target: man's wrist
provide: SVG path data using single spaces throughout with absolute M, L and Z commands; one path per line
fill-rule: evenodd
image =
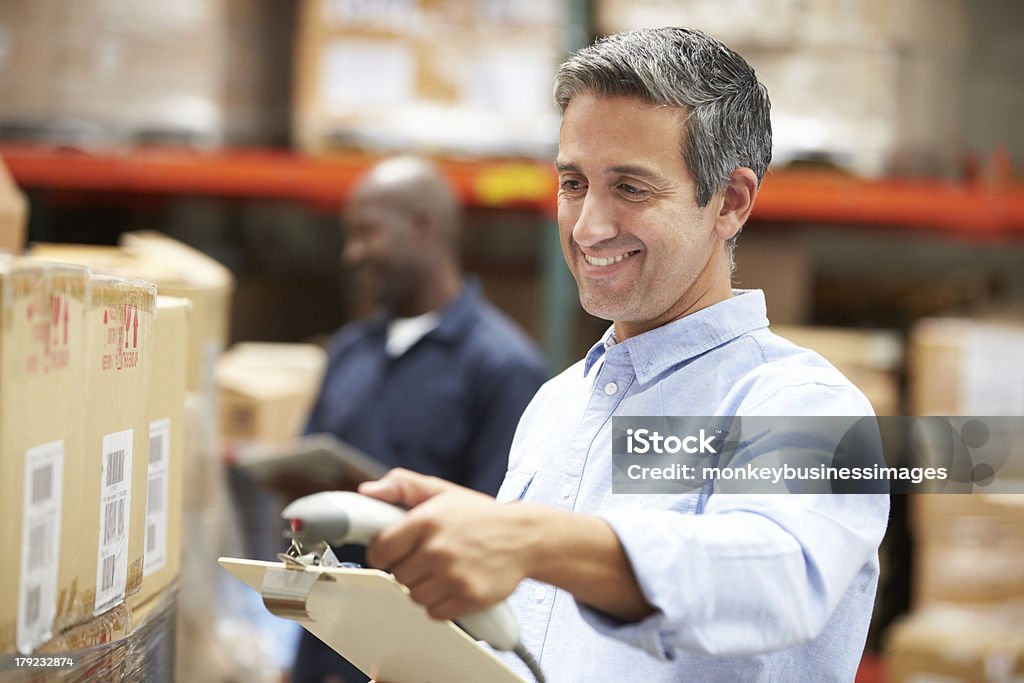
M 512 514 L 517 526 L 520 546 L 516 554 L 524 577 L 542 580 L 545 569 L 551 562 L 553 553 L 557 553 L 559 526 L 559 511 L 548 506 L 529 503 L 514 502 L 506 505 L 506 509 Z

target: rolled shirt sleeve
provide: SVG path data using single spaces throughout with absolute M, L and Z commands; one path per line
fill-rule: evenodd
M 716 655 L 747 655 L 783 649 L 816 637 L 861 567 L 875 554 L 885 528 L 889 505 L 884 495 L 763 495 L 759 497 L 724 495 L 710 497 L 707 509 L 700 515 L 684 515 L 670 511 L 625 511 L 600 514 L 618 535 L 643 592 L 656 612 L 638 623 L 625 624 L 580 604 L 583 617 L 600 632 L 634 645 L 661 659 L 671 659 L 676 648 Z

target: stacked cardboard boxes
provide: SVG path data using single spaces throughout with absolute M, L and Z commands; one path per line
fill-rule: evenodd
M 1024 415 L 1024 322 L 1018 307 L 1015 312 L 994 312 L 981 318 L 939 318 L 922 320 L 914 327 L 909 351 L 910 407 L 915 415 Z
M 0 161 L 0 253 L 16 254 L 21 252 L 26 238 L 27 203 L 24 195 L 14 183 L 1 158 Z
M 3 509 L 0 519 L 0 540 L 13 554 L 0 571 L 0 651 L 27 653 L 78 650 L 132 632 L 131 609 L 157 599 L 173 581 L 180 565 L 182 440 L 188 301 L 169 299 L 157 303 L 152 283 L 91 274 L 85 267 L 9 257 L 0 260 L 0 481 Z M 153 344 L 154 316 L 162 343 Z M 156 391 L 151 384 L 151 370 L 162 384 Z
M 81 0 L 70 4 L 59 0 L 37 0 L 30 3 L 0 3 L 0 90 L 6 94 L 0 104 L 0 127 L 8 137 L 42 138 L 80 145 L 159 141 L 203 145 L 272 142 L 282 138 L 287 122 L 285 77 L 280 51 L 274 55 L 275 42 L 286 55 L 287 46 L 274 36 L 286 4 L 263 0 L 180 0 L 172 4 L 153 0 L 124 3 L 101 0 Z
M 124 233 L 119 247 L 39 243 L 32 245 L 30 252 L 33 256 L 47 260 L 85 264 L 95 272 L 116 274 L 121 276 L 143 278 L 156 284 L 159 294 L 189 299 L 193 306 L 188 344 L 188 390 L 206 395 L 212 402 L 214 394 L 214 369 L 217 358 L 226 344 L 230 319 L 231 298 L 234 288 L 234 280 L 229 270 L 211 258 L 179 242 L 157 232 Z
M 181 472 L 169 469 L 166 489 L 168 506 L 181 503 L 183 509 L 178 530 L 170 513 L 167 520 L 167 562 L 161 570 L 153 563 L 143 567 L 144 580 L 138 597 L 129 599 L 133 608 L 149 603 L 162 593 L 161 587 L 179 571 L 184 595 L 199 597 L 183 600 L 178 616 L 183 649 L 194 654 L 177 662 L 190 677 L 207 679 L 221 644 L 213 625 L 216 618 L 216 558 L 233 532 L 233 512 L 228 507 L 218 434 L 214 367 L 227 338 L 234 281 L 229 271 L 214 260 L 172 239 L 153 233 L 123 234 L 120 247 L 55 244 L 35 244 L 31 251 L 34 256 L 59 261 L 84 263 L 97 272 L 142 278 L 156 283 L 158 293 L 188 299 L 190 311 L 187 329 L 160 330 L 156 350 L 185 360 L 185 369 L 172 370 L 154 365 L 155 387 L 166 386 L 172 395 L 181 382 L 187 393 L 182 424 L 174 424 L 174 411 L 181 409 L 178 403 L 160 405 L 159 390 L 152 395 L 144 433 L 153 435 L 144 448 L 159 460 L 158 447 L 167 450 L 171 469 L 177 454 L 182 454 Z M 170 319 L 181 317 L 180 307 L 169 306 L 165 315 L 158 315 L 156 324 L 164 328 L 172 324 Z M 181 542 L 196 550 L 196 556 L 180 562 L 177 555 Z M 187 488 L 173 484 L 178 476 L 191 483 Z M 151 523 L 159 518 L 159 509 L 149 510 Z M 155 480 L 160 474 L 157 469 L 148 474 Z M 149 539 L 159 543 L 159 531 Z
M 895 170 L 955 174 L 965 135 L 962 97 L 968 25 L 965 0 L 853 0 L 845 2 L 806 2 L 802 0 L 599 0 L 595 8 L 598 35 L 643 27 L 684 26 L 705 30 L 739 52 L 755 69 L 771 95 L 775 163 L 785 163 L 794 159 L 826 160 L 863 175 L 879 176 Z
M 890 680 L 896 683 L 912 682 L 940 674 L 952 682 L 1015 680 L 1024 672 L 1024 643 L 1019 636 L 1024 600 L 1024 452 L 1019 448 L 1024 418 L 978 421 L 987 426 L 985 445 L 970 438 L 967 453 L 982 447 L 998 449 L 1005 461 L 989 486 L 1004 492 L 991 494 L 976 482 L 973 493 L 917 495 L 911 502 L 911 528 L 916 545 L 912 583 L 914 612 L 891 631 L 887 648 L 890 661 Z M 911 410 L 917 415 L 964 416 L 1021 416 L 1024 412 L 1024 327 L 1020 323 L 1018 312 L 973 318 L 946 318 L 920 321 L 911 332 L 908 353 Z M 925 460 L 941 459 L 944 454 L 924 439 L 918 454 Z
M 242 445 L 254 443 L 267 444 L 284 441 L 300 434 L 316 396 L 326 364 L 326 354 L 322 348 L 309 344 L 242 343 L 235 346 L 221 357 L 215 373 L 220 390 L 218 399 L 221 429 L 224 439 Z
M 999 610 L 942 606 L 923 612 L 894 626 L 889 636 L 888 683 L 989 683 L 1017 681 L 1024 677 L 1024 632 L 1019 628 L 1024 619 L 1024 607 L 1018 606 Z
M 295 58 L 296 69 L 292 139 L 307 152 L 349 147 L 474 154 L 537 154 L 548 157 L 557 137 L 557 120 L 550 94 L 551 77 L 563 56 L 563 31 L 567 2 L 484 0 L 419 0 L 375 3 L 328 0 L 305 0 L 301 4 Z

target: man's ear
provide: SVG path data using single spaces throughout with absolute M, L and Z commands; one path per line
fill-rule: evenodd
M 741 167 L 734 171 L 726 187 L 722 190 L 723 194 L 721 207 L 715 221 L 715 230 L 719 238 L 724 241 L 729 240 L 739 232 L 751 213 L 758 190 L 758 181 L 755 173 L 749 168 Z

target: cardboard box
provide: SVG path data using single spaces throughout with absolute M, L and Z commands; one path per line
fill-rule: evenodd
M 918 321 L 911 333 L 908 355 L 910 410 L 913 415 L 1024 415 L 1024 323 L 1018 318 L 996 314 L 980 319 L 954 318 L 937 318 Z
M 82 0 L 69 4 L 60 0 L 37 0 L 31 3 L 0 3 L 0 33 L 4 38 L 0 59 L 0 91 L 6 93 L 0 111 L 0 123 L 9 137 L 40 138 L 83 145 L 159 140 L 208 146 L 228 142 L 243 144 L 271 142 L 283 137 L 287 123 L 282 57 L 288 49 L 280 37 L 275 40 L 274 29 L 280 30 L 284 3 L 262 0 L 180 0 L 172 5 L 155 0 L 120 3 L 103 0 Z
M 282 441 L 300 435 L 318 392 L 326 365 L 326 353 L 322 348 L 309 344 L 242 343 L 235 346 L 222 356 L 217 368 L 217 380 L 220 390 L 218 398 L 221 429 L 224 438 L 238 442 L 257 442 L 270 443 Z
M 735 43 L 785 49 L 836 46 L 858 46 L 881 43 L 891 44 L 905 50 L 938 52 L 956 54 L 964 53 L 968 46 L 965 29 L 968 7 L 964 0 L 852 0 L 844 2 L 806 2 L 795 0 L 598 0 L 595 9 L 595 21 L 599 35 L 652 26 L 689 26 L 708 32 L 731 46 Z
M 966 131 L 967 112 L 962 104 L 969 39 L 968 3 L 963 0 L 853 0 L 846 2 L 805 2 L 798 0 L 644 0 L 636 2 L 601 0 L 595 10 L 598 35 L 645 27 L 684 26 L 705 30 L 741 54 L 752 65 L 772 96 L 773 162 L 777 165 L 805 159 L 829 162 L 862 175 L 881 177 L 894 172 L 939 174 L 958 178 Z
M 84 616 L 97 616 L 121 604 L 126 596 L 137 591 L 142 584 L 148 479 L 149 427 L 146 410 L 152 364 L 152 332 L 156 301 L 156 287 L 148 282 L 95 274 L 91 280 L 91 301 L 86 314 L 87 357 L 86 372 L 87 379 L 84 471 L 80 485 L 83 497 L 81 515 L 93 521 L 91 534 L 85 529 L 85 550 L 78 559 L 80 594 L 70 619 L 61 626 L 73 626 Z
M 913 582 L 913 605 L 919 608 L 945 603 L 996 605 L 1016 600 L 1024 601 L 1024 495 L 1018 494 L 930 494 L 914 496 L 911 500 L 911 527 L 916 543 Z M 1022 491 L 1023 483 L 1014 488 Z
M 814 350 L 831 363 L 862 391 L 870 401 L 878 416 L 893 416 L 902 414 L 898 376 L 902 364 L 903 352 L 902 340 L 897 332 L 885 330 L 869 330 L 772 324 L 772 331 L 800 346 Z
M 1000 681 L 1017 681 L 1024 677 L 1024 633 L 1020 628 L 1024 615 L 1020 604 L 996 609 L 933 608 L 914 614 L 897 623 L 890 629 L 886 646 L 888 683 L 982 683 Z
M 184 423 L 187 344 L 191 303 L 186 299 L 158 296 L 153 326 L 152 373 L 145 403 L 146 421 L 148 425 L 148 447 L 145 542 L 142 587 L 127 599 L 133 610 L 163 591 L 179 574 L 181 563 L 183 482 L 185 434 Z
M 155 232 L 123 233 L 120 247 L 37 243 L 32 245 L 30 253 L 41 258 L 88 265 L 93 271 L 143 279 L 156 283 L 159 294 L 189 299 L 193 305 L 189 336 L 188 391 L 204 393 L 212 398 L 214 394 L 214 369 L 217 358 L 226 345 L 229 333 L 231 301 L 234 288 L 234 279 L 229 270 L 213 259 L 177 241 Z
M 0 157 L 0 253 L 19 254 L 25 245 L 28 208 L 26 197 L 15 184 Z
M 82 550 L 83 534 L 88 532 L 81 513 L 82 445 L 86 350 L 84 324 L 89 295 L 89 274 L 84 268 L 0 257 L 0 542 L 7 550 L 0 569 L 0 652 L 30 653 L 52 636 L 78 588 L 73 568 Z
M 175 680 L 175 654 L 177 603 L 177 591 L 173 584 L 133 610 L 125 604 L 63 633 L 40 649 L 40 654 L 76 653 L 76 667 L 61 672 L 60 681 L 70 683 L 90 683 L 97 680 L 110 681 L 145 681 L 149 683 L 170 683 Z
M 772 324 L 800 325 L 810 320 L 814 304 L 814 276 L 813 257 L 809 242 L 803 234 L 766 236 L 754 232 L 740 236 L 734 255 L 736 267 L 732 277 L 733 286 L 742 289 L 762 289 L 765 294 L 768 318 Z
M 415 0 L 404 4 L 401 12 L 389 3 L 339 3 L 326 0 L 305 0 L 301 3 L 295 51 L 295 80 L 293 138 L 302 149 L 309 151 L 356 147 L 408 151 L 462 153 L 477 155 L 521 154 L 549 156 L 557 139 L 558 118 L 551 97 L 551 78 L 564 56 L 563 35 L 567 2 L 491 0 L 469 3 L 458 0 Z

